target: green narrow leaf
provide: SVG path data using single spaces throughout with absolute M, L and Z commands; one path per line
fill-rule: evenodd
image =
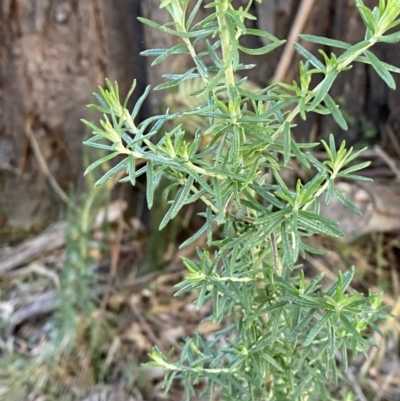
M 136 182 L 136 175 L 135 177 L 136 169 L 136 161 L 133 155 L 131 153 L 128 157 L 129 162 L 128 165 L 128 175 L 130 182 L 132 186 L 135 186 Z
M 220 184 L 221 184 L 219 179 L 215 178 L 213 178 L 213 188 L 215 195 L 215 201 L 218 212 L 218 218 L 219 222 L 223 222 L 225 217 L 224 214 L 224 207 L 221 190 Z
M 149 210 L 150 209 L 151 209 L 153 204 L 154 196 L 154 189 L 155 191 L 154 184 L 154 177 L 153 162 L 149 160 L 147 163 L 146 176 L 146 196 Z
M 160 84 L 155 87 L 154 90 L 155 91 L 166 89 L 169 89 L 176 86 L 180 84 L 185 80 L 193 78 L 192 74 L 195 68 L 191 68 L 193 69 L 190 69 L 184 74 L 179 75 L 179 78 L 168 81 Z
M 307 159 L 307 158 L 300 149 L 299 144 L 298 145 L 294 139 L 291 139 L 291 149 L 294 154 L 299 161 L 300 161 L 302 165 L 308 169 L 310 168 L 310 165 Z
M 200 7 L 203 2 L 203 0 L 198 0 L 190 14 L 187 20 L 186 25 L 187 29 L 189 30 L 191 26 L 193 21 L 197 14 Z
M 325 78 L 322 82 L 321 87 L 318 87 L 318 90 L 314 99 L 308 108 L 309 111 L 311 111 L 317 107 L 325 98 L 338 74 L 338 71 L 334 70 L 331 70 L 325 77 Z
M 377 29 L 377 22 L 371 10 L 367 7 L 359 3 L 358 2 L 357 7 L 362 18 L 364 22 L 371 34 L 372 35 L 374 35 Z
M 300 116 L 303 121 L 306 121 L 306 104 L 304 96 L 302 96 L 299 101 Z
M 103 163 L 112 159 L 120 154 L 119 152 L 114 152 L 110 154 L 109 154 L 94 162 L 90 165 L 87 168 L 84 173 L 84 177 L 85 176 L 95 169 L 97 167 Z
M 353 211 L 357 214 L 360 215 L 362 214 L 360 210 L 355 204 L 345 197 L 345 196 L 342 191 L 340 191 L 334 187 L 332 191 L 333 191 L 333 193 L 346 207 Z
M 169 392 L 170 388 L 175 377 L 178 373 L 178 371 L 171 371 L 173 372 L 169 372 L 169 374 L 165 376 L 165 380 L 166 380 L 163 384 L 163 388 L 165 392 Z
M 248 35 L 258 36 L 259 37 L 263 37 L 271 41 L 272 42 L 280 42 L 280 39 L 279 39 L 273 35 L 268 32 L 259 29 L 247 28 L 246 27 L 244 35 L 245 34 Z
M 226 386 L 226 383 L 220 379 L 217 375 L 211 372 L 205 371 L 204 372 L 204 376 L 208 377 L 209 381 L 209 382 L 212 386 L 213 384 L 214 383 L 223 388 Z M 212 397 L 211 400 L 213 399 Z
M 348 127 L 347 123 L 339 109 L 339 108 L 335 103 L 329 94 L 327 94 L 324 99 L 325 104 L 328 109 L 329 109 L 332 115 L 332 116 L 336 122 L 343 130 L 347 130 L 349 128 Z
M 369 166 L 372 163 L 369 161 L 365 162 L 363 162 L 352 166 L 340 171 L 340 172 L 338 175 L 338 176 L 345 177 L 350 173 L 352 172 L 361 170 Z
M 130 97 L 134 91 L 136 87 L 137 82 L 136 79 L 134 79 L 130 88 L 126 96 L 124 101 L 123 108 L 126 109 L 127 105 L 128 102 Z
M 343 369 L 343 370 L 345 373 L 348 369 L 348 360 L 346 343 L 344 342 L 343 341 L 340 348 L 341 352 L 341 362 Z
M 288 188 L 287 186 L 279 174 L 275 169 L 272 169 L 272 173 L 277 183 L 287 196 L 289 196 L 289 198 L 292 198 L 291 193 Z
M 282 41 L 272 43 L 268 45 L 255 49 L 249 48 L 242 46 L 238 46 L 239 49 L 244 53 L 251 55 L 263 55 L 268 53 L 281 46 L 287 41 L 283 40 L 280 40 Z
M 285 168 L 287 166 L 290 158 L 291 144 L 291 140 L 290 125 L 288 121 L 284 121 L 283 136 L 283 146 L 284 164 Z
M 312 43 L 324 45 L 325 46 L 342 48 L 343 49 L 347 49 L 351 47 L 350 45 L 344 42 L 338 40 L 322 37 L 306 34 L 300 34 L 299 37 L 301 39 Z
M 278 208 L 278 209 L 282 209 L 285 207 L 284 203 L 283 203 L 271 193 L 261 186 L 257 184 L 250 184 L 250 188 L 252 189 L 270 204 Z
M 284 257 L 288 266 L 290 270 L 293 270 L 294 263 L 296 262 L 294 259 L 294 254 L 291 242 L 289 238 L 291 232 L 287 230 L 287 223 L 283 223 L 281 226 L 281 238 L 283 246 L 284 252 Z
M 213 62 L 218 69 L 223 69 L 223 64 L 221 60 L 219 58 L 215 50 L 220 47 L 220 41 L 218 41 L 212 45 L 210 44 L 209 40 L 206 40 L 206 42 L 207 52 Z
M 329 179 L 328 184 L 328 186 L 325 199 L 325 204 L 328 205 L 329 205 L 330 202 L 332 197 L 334 186 L 334 181 L 333 179 Z
M 364 41 L 358 43 L 348 48 L 337 60 L 338 66 L 339 64 L 340 68 L 342 63 L 346 64 L 346 62 L 350 59 L 354 57 L 357 53 L 362 53 L 363 50 L 367 50 L 370 46 L 370 42 L 368 40 L 364 40 Z
M 159 64 L 167 58 L 168 56 L 173 55 L 187 54 L 188 52 L 189 51 L 185 48 L 183 44 L 178 44 L 172 48 L 167 50 L 158 56 L 151 64 L 151 66 L 154 66 Z M 143 55 L 144 51 L 139 54 Z
M 329 225 L 326 223 L 316 219 L 317 215 L 316 214 L 311 218 L 304 216 L 305 212 L 300 210 L 298 218 L 298 224 L 300 228 L 306 231 L 311 234 L 316 233 L 314 234 L 319 234 L 328 236 L 337 237 L 344 235 L 336 226 L 337 222 L 331 221 Z
M 241 151 L 242 142 L 241 133 L 239 127 L 235 126 L 233 132 L 231 144 L 230 149 L 231 162 L 233 166 L 237 166 L 240 162 L 241 156 L 240 149 Z
M 337 157 L 337 153 L 336 149 L 335 138 L 333 134 L 331 133 L 329 136 L 329 146 L 330 152 L 329 154 L 334 161 Z
M 200 290 L 197 301 L 196 302 L 196 311 L 199 311 L 201 307 L 204 303 L 206 299 L 207 293 L 207 282 L 203 282 L 203 283 Z
M 318 334 L 323 328 L 324 325 L 329 322 L 329 318 L 330 319 L 332 315 L 329 311 L 328 313 L 326 310 L 324 315 L 316 324 L 311 330 L 304 341 L 304 346 L 306 346 L 310 345 Z
M 335 302 L 339 302 L 340 299 L 344 291 L 343 286 L 343 276 L 340 270 L 338 273 L 338 279 L 336 285 L 335 298 Z
M 294 47 L 297 52 L 302 56 L 311 64 L 316 68 L 322 71 L 325 71 L 326 69 L 325 65 L 320 61 L 311 53 L 298 43 L 294 43 Z
M 113 146 L 109 145 L 101 144 L 103 143 L 98 143 L 97 141 L 102 139 L 104 138 L 100 135 L 96 135 L 91 138 L 83 142 L 83 144 L 90 147 L 102 149 L 110 151 L 112 151 L 114 150 Z
M 330 326 L 328 333 L 328 344 L 329 342 L 328 349 L 328 354 L 329 358 L 333 359 L 336 351 L 336 331 L 334 325 Z
M 142 23 L 152 28 L 156 29 L 160 29 L 161 27 L 160 25 L 155 22 L 148 19 L 142 17 L 138 17 L 138 20 Z
M 194 171 L 189 168 L 183 168 L 183 171 L 194 178 L 194 180 L 198 182 L 202 188 L 202 191 L 206 191 L 213 197 L 214 197 L 214 193 L 212 189 L 208 183 L 201 175 L 197 174 L 198 173 Z
M 391 72 L 398 73 L 400 73 L 400 68 L 384 62 L 381 62 L 386 69 Z M 360 56 L 356 58 L 355 61 L 362 62 L 367 64 L 371 64 L 371 63 L 367 57 L 363 56 Z
M 101 185 L 113 176 L 118 172 L 128 167 L 129 161 L 127 157 L 126 159 L 122 160 L 122 161 L 112 168 L 106 173 L 98 180 L 96 182 L 93 186 L 97 187 Z
M 185 241 L 179 246 L 179 249 L 182 249 L 188 245 L 196 241 L 207 231 L 208 227 L 208 223 L 206 222 L 200 230 L 199 230 L 193 235 Z
M 368 344 L 367 343 L 355 327 L 353 323 L 351 323 L 348 319 L 344 314 L 345 313 L 341 313 L 340 316 L 340 320 L 344 327 L 354 338 L 359 345 L 359 346 L 364 347 Z
M 400 32 L 396 32 L 388 35 L 382 36 L 381 35 L 378 39 L 378 41 L 388 43 L 396 43 L 400 41 Z
M 100 104 L 100 106 L 94 105 L 89 105 L 89 108 L 95 108 L 100 111 L 102 112 L 111 113 L 112 110 L 111 109 L 109 104 L 105 101 L 103 97 L 98 94 L 94 92 L 93 95 Z
M 366 50 L 365 54 L 367 58 L 374 69 L 384 82 L 392 89 L 396 89 L 396 84 L 392 76 L 389 71 L 385 68 L 384 64 L 371 52 Z
M 160 4 L 160 6 L 159 6 L 161 9 L 166 7 L 171 3 L 172 3 L 173 0 L 163 0 Z
M 351 268 L 343 274 L 342 275 L 342 290 L 341 295 L 343 295 L 346 290 L 349 286 L 354 276 L 355 270 L 354 266 L 351 266 Z
M 147 166 L 145 166 L 135 172 L 134 175 L 134 177 L 135 179 L 142 175 L 146 173 Z M 129 182 L 130 180 L 130 176 L 123 178 L 120 180 L 119 181 L 120 183 Z
M 150 91 L 151 87 L 152 86 L 148 85 L 145 90 L 143 94 L 141 96 L 137 101 L 133 110 L 131 116 L 133 120 L 137 117 L 139 111 L 143 103 L 147 97 Z
M 92 133 L 96 135 L 96 136 L 100 136 L 109 140 L 112 141 L 112 138 L 110 138 L 110 135 L 102 129 L 98 127 L 91 122 L 87 120 L 83 119 L 81 119 L 81 122 L 87 126 L 92 129 Z
M 204 89 L 196 94 L 196 96 L 199 96 L 208 92 L 212 92 L 219 83 L 220 85 L 223 75 L 224 77 L 225 69 L 227 68 L 221 68 L 218 73 L 214 76 L 210 84 L 204 87 Z
M 276 368 L 274 369 L 276 369 L 281 372 L 284 372 L 284 369 L 278 364 L 276 360 L 265 352 L 262 352 L 261 357 L 264 359 L 270 364 Z
M 200 74 L 206 78 L 210 77 L 209 76 L 208 70 L 206 66 L 202 60 L 197 56 L 196 55 L 193 59 Z
M 171 218 L 175 218 L 179 211 L 183 206 L 185 204 L 192 187 L 194 180 L 195 179 L 191 176 L 189 177 L 188 177 L 185 184 L 179 190 L 175 198 L 171 207 Z

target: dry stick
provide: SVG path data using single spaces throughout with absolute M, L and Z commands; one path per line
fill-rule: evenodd
M 279 82 L 283 81 L 287 73 L 288 68 L 292 59 L 294 51 L 293 43 L 296 41 L 299 34 L 302 30 L 308 18 L 315 0 L 303 0 L 299 8 L 294 22 L 291 29 L 287 42 L 285 46 L 284 51 L 277 67 L 274 75 L 273 82 Z
M 5 338 L 9 338 L 13 334 L 15 327 L 27 320 L 51 313 L 57 309 L 60 305 L 61 298 L 56 290 L 51 290 L 44 293 L 30 296 L 25 302 L 26 305 L 14 313 L 12 315 L 8 321 L 6 320 L 7 325 L 5 329 L 4 336 Z M 105 290 L 104 286 L 98 286 L 92 291 L 92 295 L 97 297 L 102 294 Z
M 388 122 L 387 124 L 382 127 L 382 131 L 386 132 L 395 151 L 396 151 L 398 158 L 400 158 L 400 145 L 396 135 L 392 127 Z
M 30 121 L 27 121 L 25 128 L 25 132 L 29 140 L 35 155 L 36 159 L 43 174 L 49 182 L 51 186 L 56 193 L 60 198 L 60 199 L 68 205 L 72 205 L 75 208 L 72 204 L 70 199 L 60 186 L 55 178 L 52 174 L 42 153 L 39 145 L 31 129 Z
M 7 171 L 14 174 L 14 175 L 19 176 L 21 175 L 21 171 L 17 168 L 14 167 L 8 163 L 3 161 L 0 161 L 0 169 Z
M 356 379 L 356 378 L 353 372 L 349 369 L 346 371 L 346 375 L 349 383 L 353 389 L 355 393 L 358 397 L 360 401 L 368 401 Z
M 4 258 L 0 259 L 0 274 L 4 274 L 6 272 L 33 260 L 43 253 L 52 251 L 63 246 L 65 242 L 65 222 L 59 222 L 53 224 L 37 237 L 27 240 L 16 246 L 8 250 Z M 112 222 L 118 219 L 121 214 L 127 209 L 127 202 L 122 200 L 118 200 L 111 203 L 107 210 L 103 208 L 99 211 L 91 230 L 100 227 L 106 216 L 108 222 Z
M 396 176 L 399 181 L 400 179 L 400 171 L 397 167 L 396 164 L 392 158 L 378 145 L 376 145 L 375 147 L 374 145 L 374 150 L 375 154 L 383 160 L 388 166 Z
M 380 344 L 384 341 L 384 337 L 377 333 L 375 333 L 373 341 L 378 346 L 373 348 L 372 348 L 366 360 L 360 370 L 360 374 L 365 375 L 366 374 L 374 361 L 378 353 L 380 348 Z M 400 298 L 398 298 L 392 308 L 390 314 L 391 315 L 389 318 L 380 329 L 383 334 L 384 335 L 394 329 L 396 321 L 400 318 Z M 373 292 L 377 292 L 373 287 L 372 289 Z
M 163 353 L 166 353 L 165 347 L 164 347 L 155 334 L 153 330 L 146 320 L 143 316 L 140 310 L 137 306 L 132 304 L 131 307 L 132 311 L 138 320 L 142 328 L 152 342 L 152 343 L 157 345 Z
M 59 222 L 51 225 L 43 232 L 35 238 L 27 240 L 9 250 L 4 258 L 0 260 L 0 275 L 16 267 L 20 266 L 33 260 L 43 253 L 49 252 L 62 246 L 65 242 L 64 233 L 65 227 L 65 223 Z
M 394 379 L 396 375 L 396 371 L 394 370 L 387 375 L 382 384 L 381 383 L 376 391 L 376 395 L 372 401 L 381 401 L 382 399 L 385 395 L 386 391 L 391 384 L 395 383 L 393 379 Z M 396 387 L 397 387 L 397 383 L 396 383 Z

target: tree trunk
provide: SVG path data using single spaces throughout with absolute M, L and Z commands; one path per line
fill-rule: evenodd
M 142 29 L 137 20 L 141 2 L 129 0 L 118 0 L 111 2 L 107 0 L 51 0 L 31 1 L 11 0 L 0 2 L 0 165 L 1 189 L 0 210 L 2 227 L 23 228 L 41 227 L 53 219 L 60 206 L 60 201 L 48 184 L 32 148 L 32 141 L 37 140 L 42 155 L 51 173 L 62 189 L 68 191 L 69 184 L 82 181 L 82 141 L 89 134 L 79 119 L 90 117 L 86 105 L 93 101 L 92 96 L 98 85 L 104 85 L 105 77 L 118 81 L 122 93 L 126 93 L 134 78 L 138 79 L 138 94 L 145 84 L 145 63 L 138 55 L 143 45 Z

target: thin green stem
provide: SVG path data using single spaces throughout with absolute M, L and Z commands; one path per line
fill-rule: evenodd
M 230 0 L 224 0 L 220 2 L 217 2 L 216 7 L 220 38 L 221 40 L 221 47 L 223 56 L 223 60 L 225 60 L 226 65 L 224 66 L 225 70 L 225 83 L 227 88 L 229 103 L 229 109 L 232 120 L 232 124 L 235 124 L 240 113 L 240 104 L 235 99 L 233 88 L 235 88 L 235 81 L 233 65 L 231 60 L 232 46 L 227 23 L 227 14 L 229 10 Z

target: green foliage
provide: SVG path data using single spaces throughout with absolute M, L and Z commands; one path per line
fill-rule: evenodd
M 172 21 L 163 25 L 141 18 L 143 24 L 180 38 L 181 42 L 170 49 L 146 50 L 142 55 L 155 57 L 154 65 L 173 55 L 190 55 L 194 67 L 182 74 L 168 74 L 156 90 L 172 88 L 188 80 L 202 80 L 202 87 L 191 96 L 205 98 L 201 105 L 185 111 L 151 117 L 136 126 L 135 117 L 150 88 L 144 93 L 131 113 L 120 103 L 118 85 L 110 83 L 96 95 L 99 105 L 93 107 L 105 114 L 98 127 L 85 120 L 95 135 L 84 144 L 108 150 L 109 154 L 88 167 L 87 173 L 102 163 L 122 154 L 123 159 L 96 182 L 98 186 L 122 169 L 127 175 L 121 181 L 134 183 L 137 177 L 146 173 L 148 206 L 152 207 L 155 192 L 162 178 L 169 180 L 164 196 L 173 188 L 178 189 L 160 225 L 160 230 L 177 216 L 182 207 L 200 200 L 205 204 L 204 226 L 181 246 L 187 245 L 206 233 L 210 250 L 198 249 L 198 260 L 182 259 L 189 272 L 176 295 L 198 289 L 197 309 L 211 299 L 213 307 L 210 322 L 224 322 L 225 328 L 208 339 L 198 336 L 187 340 L 178 361 L 174 360 L 172 351 L 166 357 L 156 347 L 150 355 L 151 363 L 164 368 L 166 372 L 164 385 L 167 392 L 176 377 L 183 381 L 187 400 L 195 393 L 195 385 L 206 378 L 205 398 L 212 399 L 216 392 L 225 400 L 332 400 L 327 384 L 337 384 L 348 365 L 348 353 L 354 356 L 369 345 L 366 331 L 380 307 L 380 295 L 351 295 L 346 292 L 354 273 L 354 268 L 339 274 L 337 282 L 327 289 L 321 286 L 321 275 L 308 282 L 297 263 L 300 255 L 321 252 L 308 245 L 307 238 L 315 234 L 337 237 L 342 235 L 336 222 L 319 214 L 320 201 L 330 202 L 333 196 L 359 214 L 358 209 L 334 185 L 336 179 L 366 180 L 355 173 L 369 163 L 353 163 L 363 150 L 354 152 L 342 143 L 338 148 L 332 134 L 324 145 L 328 161 L 319 162 L 309 150 L 319 144 L 295 142 L 291 134 L 297 116 L 306 119 L 308 113 L 331 114 L 341 128 L 346 130 L 347 124 L 339 107 L 328 93 L 339 74 L 351 68 L 354 62 L 369 63 L 390 88 L 396 87 L 391 72 L 400 72 L 398 68 L 382 62 L 369 50 L 377 42 L 393 43 L 400 41 L 400 32 L 386 33 L 399 24 L 400 1 L 382 0 L 372 11 L 356 0 L 356 5 L 366 26 L 365 40 L 352 45 L 336 40 L 308 35 L 300 36 L 303 40 L 335 48 L 339 51 L 328 56 L 322 49 L 318 58 L 299 44 L 294 47 L 306 60 L 299 65 L 300 80 L 291 84 L 274 83 L 261 90 L 250 91 L 244 86 L 245 78 L 237 80 L 236 72 L 254 67 L 240 63 L 240 52 L 262 56 L 284 43 L 265 31 L 246 28 L 246 20 L 256 18 L 249 13 L 253 1 L 249 0 L 246 6 L 235 9 L 229 0 L 218 0 L 205 4 L 200 0 L 162 0 L 160 7 L 171 15 Z M 292 157 L 304 167 L 316 173 L 308 183 L 298 181 L 295 189 L 288 188 L 281 176 L 281 171 L 288 166 Z M 168 132 L 162 130 L 164 122 L 193 116 L 207 120 L 209 125 L 189 138 L 180 124 Z M 260 49 L 247 49 L 239 42 L 242 35 L 262 36 L 271 42 Z M 210 10 L 210 14 L 199 23 L 195 17 L 201 6 Z M 146 165 L 136 170 L 136 159 L 145 159 Z M 319 75 L 318 85 L 311 87 L 313 75 Z M 222 232 L 214 234 L 212 227 L 219 224 Z M 203 43 L 205 50 L 198 53 L 197 43 Z M 205 149 L 201 148 L 202 138 L 207 138 Z

